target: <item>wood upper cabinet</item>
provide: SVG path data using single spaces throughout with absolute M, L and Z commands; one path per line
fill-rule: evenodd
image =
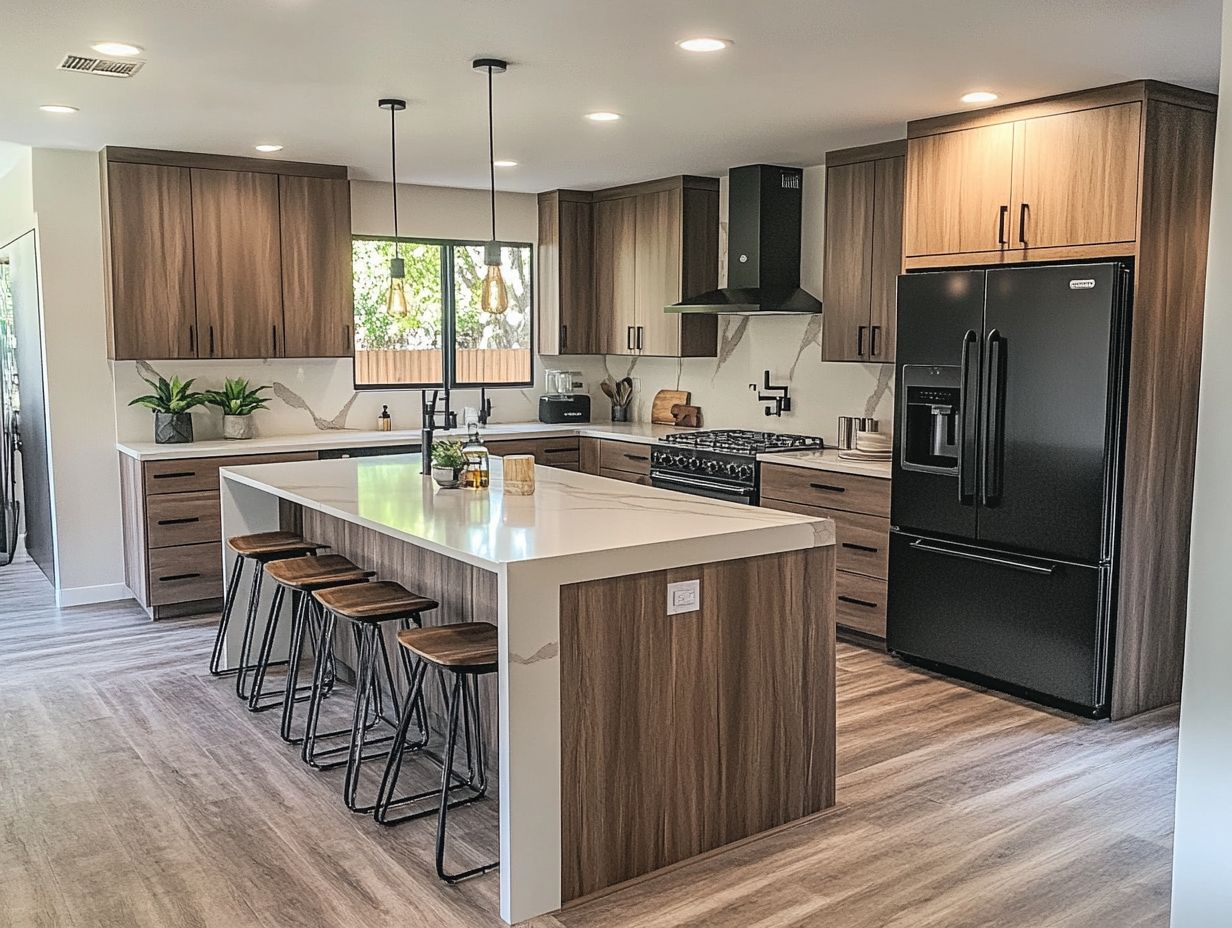
M 194 169 L 192 173 L 194 243 L 198 316 L 205 333 L 205 357 L 250 358 L 279 357 L 283 355 L 282 275 L 281 264 L 278 177 L 272 174 Z
M 112 203 L 108 225 L 111 288 L 109 341 L 112 357 L 119 360 L 196 358 L 197 354 L 196 305 L 194 279 L 191 188 L 188 168 L 142 164 L 112 163 L 106 165 L 107 190 Z
M 354 304 L 349 183 L 343 179 L 290 176 L 278 177 L 283 317 L 283 354 L 292 358 L 347 357 L 353 353 Z
M 908 256 L 943 255 L 1001 251 L 1008 241 L 1009 215 L 1013 172 L 1014 128 L 1012 124 L 998 124 L 909 139 L 906 167 L 906 200 L 904 224 L 904 254 Z
M 681 352 L 681 321 L 679 315 L 665 313 L 664 307 L 681 300 L 683 200 L 680 187 L 640 194 L 636 198 L 635 247 L 635 309 L 637 329 L 634 340 L 635 348 L 639 353 L 658 356 L 679 356 Z
M 1017 187 L 1014 247 L 1041 248 L 1132 242 L 1136 237 L 1138 174 L 1142 104 L 1136 102 L 1024 120 L 1016 126 L 1021 173 Z
M 596 202 L 593 210 L 594 233 L 594 297 L 599 349 L 604 354 L 634 354 L 634 331 L 636 322 L 635 254 L 636 240 L 636 197 L 620 197 Z
M 894 358 L 896 311 L 896 284 L 902 258 L 902 220 L 905 142 L 892 143 L 827 153 L 825 216 L 823 359 L 831 361 L 893 362 Z
M 595 354 L 600 352 L 600 334 L 595 322 L 594 293 L 592 194 L 584 191 L 558 190 L 539 194 L 539 207 L 537 272 L 538 334 L 539 352 L 546 355 Z

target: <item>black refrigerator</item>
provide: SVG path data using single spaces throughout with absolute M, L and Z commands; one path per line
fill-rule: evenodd
M 907 274 L 898 279 L 897 369 L 887 627 L 887 648 L 909 661 L 1093 718 L 1108 715 L 1111 643 L 1115 630 L 1115 580 L 1131 285 L 1129 268 L 1117 262 Z

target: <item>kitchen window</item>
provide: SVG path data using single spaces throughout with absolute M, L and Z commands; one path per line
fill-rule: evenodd
M 401 238 L 401 253 L 405 263 L 408 313 L 394 318 L 387 310 L 390 260 L 395 256 L 393 238 L 360 236 L 353 238 L 353 265 L 355 308 L 355 389 L 387 389 L 432 387 L 529 386 L 533 383 L 533 260 L 531 244 L 502 242 L 502 269 L 510 303 L 505 313 L 493 316 L 480 309 L 480 288 L 485 274 L 483 242 Z

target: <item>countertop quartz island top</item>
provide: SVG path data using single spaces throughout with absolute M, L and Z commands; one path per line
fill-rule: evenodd
M 220 472 L 223 536 L 290 528 L 442 604 L 424 622 L 491 620 L 499 629 L 499 664 L 490 716 L 498 718 L 501 917 L 510 924 L 559 909 L 565 903 L 697 854 L 823 811 L 834 803 L 834 524 L 824 519 L 706 499 L 570 471 L 538 467 L 533 496 L 505 495 L 498 458 L 488 490 L 440 489 L 422 474 L 419 454 L 225 467 Z M 662 840 L 661 823 L 688 830 L 722 819 L 733 806 L 746 810 L 722 827 Z M 607 810 L 635 795 L 640 812 L 617 828 Z M 673 591 L 678 583 L 697 584 L 692 605 L 677 611 Z M 718 788 L 720 771 L 745 767 L 736 787 Z M 227 660 L 238 660 L 239 620 L 228 631 Z M 697 777 L 693 790 L 659 786 Z M 721 694 L 746 690 L 757 695 L 733 700 Z M 720 744 L 711 737 L 720 728 L 733 736 Z

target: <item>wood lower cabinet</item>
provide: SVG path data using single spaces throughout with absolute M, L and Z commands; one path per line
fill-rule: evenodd
M 823 359 L 830 361 L 893 362 L 895 345 L 897 276 L 902 262 L 902 215 L 906 142 L 894 142 L 827 153 L 826 160 L 824 287 Z
M 352 256 L 349 182 L 344 179 L 291 176 L 278 176 L 281 247 L 283 340 L 282 351 L 287 358 L 350 357 L 354 350 L 354 281 Z
M 537 465 L 576 471 L 580 469 L 580 440 L 576 437 L 562 437 L 558 438 L 511 440 L 498 440 L 485 442 L 490 454 L 500 457 L 508 455 L 532 455 Z
M 255 464 L 316 460 L 313 452 L 149 461 L 143 463 L 123 453 L 119 454 L 126 584 L 142 607 L 155 619 L 214 608 L 223 595 L 223 559 L 219 489 L 219 468 Z
M 539 352 L 547 356 L 600 353 L 600 335 L 595 319 L 593 243 L 594 230 L 592 194 L 585 191 L 557 190 L 540 194 L 538 198 L 538 253 L 536 257 Z

